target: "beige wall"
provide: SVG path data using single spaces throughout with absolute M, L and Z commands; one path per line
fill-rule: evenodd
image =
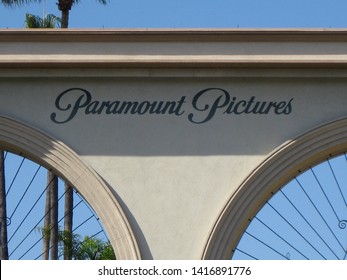
M 286 142 L 324 123 L 346 116 L 347 56 L 347 33 L 340 31 L 329 32 L 321 31 L 245 31 L 225 30 L 214 33 L 210 31 L 159 31 L 139 32 L 104 31 L 101 35 L 91 31 L 75 31 L 59 33 L 42 32 L 26 33 L 21 31 L 1 32 L 0 49 L 0 114 L 28 124 L 61 141 L 74 150 L 86 164 L 96 171 L 116 193 L 136 237 L 143 258 L 166 259 L 200 259 L 212 229 L 228 200 L 249 174 L 275 150 Z M 106 114 L 107 108 L 100 109 L 94 101 L 142 101 L 142 109 L 156 101 L 176 102 L 176 114 L 150 114 L 141 110 L 142 114 Z M 92 99 L 86 104 L 86 92 L 72 89 L 61 98 L 59 105 L 65 106 L 79 102 L 81 107 L 70 121 L 60 124 L 51 120 L 64 121 L 71 113 L 71 109 L 64 112 L 58 109 L 55 103 L 59 94 L 71 88 L 82 88 L 90 93 Z M 265 102 L 270 109 L 265 115 L 250 113 L 256 101 Z M 226 113 L 234 97 L 239 104 L 241 114 Z M 210 120 L 199 124 L 191 122 L 205 120 L 214 105 L 218 107 Z M 196 101 L 197 94 L 207 88 L 220 88 L 207 91 Z M 57 37 L 68 38 L 64 43 L 56 43 Z M 249 103 L 248 114 L 241 109 Z M 195 103 L 200 109 L 209 106 L 204 112 L 194 107 Z M 228 104 L 224 104 L 228 92 L 230 99 Z

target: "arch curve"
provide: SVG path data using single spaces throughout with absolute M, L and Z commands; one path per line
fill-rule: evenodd
M 202 259 L 230 259 L 244 231 L 247 227 L 250 221 L 267 200 L 281 187 L 288 182 L 294 177 L 311 166 L 317 164 L 334 155 L 337 155 L 347 151 L 347 118 L 343 118 L 322 125 L 292 140 L 288 141 L 270 154 L 244 181 L 229 200 L 219 216 L 214 226 L 204 249 Z
M 124 213 L 120 205 L 105 182 L 90 168 L 83 162 L 76 153 L 63 143 L 34 128 L 22 123 L 4 116 L 0 116 L 0 144 L 1 148 L 21 155 L 55 171 L 54 172 L 60 177 L 76 188 L 96 212 L 107 232 L 118 259 L 141 259 L 140 252 L 135 237 Z

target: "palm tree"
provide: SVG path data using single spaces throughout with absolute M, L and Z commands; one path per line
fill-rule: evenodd
M 73 216 L 73 188 L 65 182 L 65 192 L 64 223 L 64 230 L 66 237 L 66 241 L 64 244 L 64 259 L 67 260 L 71 260 L 72 258 L 72 246 L 73 242 L 72 238 Z
M 43 238 L 43 259 L 48 261 L 49 257 L 54 260 L 58 259 L 58 177 L 51 171 L 47 171 L 47 179 L 46 198 L 45 207 L 44 226 L 42 230 Z
M 52 28 L 59 27 L 60 25 L 60 18 L 52 14 L 44 15 L 44 17 L 43 18 L 27 13 L 25 23 L 26 21 L 26 27 L 29 28 Z M 34 3 L 39 3 L 43 0 L 1 0 L 1 3 L 5 6 L 10 7 L 21 6 L 25 4 Z
M 74 5 L 79 3 L 82 0 L 57 0 L 57 5 L 60 12 L 61 10 L 61 28 L 68 28 L 69 22 L 69 15 L 70 11 Z M 20 6 L 24 4 L 34 3 L 33 2 L 39 3 L 43 0 L 1 0 L 2 4 L 9 7 Z M 101 4 L 106 5 L 109 1 L 110 0 L 96 0 Z
M 65 251 L 66 242 L 71 242 L 71 256 L 70 260 L 115 260 L 116 256 L 112 247 L 109 241 L 104 241 L 93 236 L 84 236 L 83 240 L 79 234 L 72 233 L 71 235 L 66 233 L 65 231 L 59 231 L 59 246 L 61 254 Z
M 51 190 L 51 180 L 53 180 L 52 173 L 48 171 L 47 176 L 47 184 L 46 193 L 45 208 L 44 225 L 42 230 L 43 240 L 43 249 L 42 247 L 43 253 L 43 259 L 45 260 L 49 260 L 50 244 L 50 233 L 51 217 L 50 213 L 51 205 L 51 194 L 50 196 Z
M 53 28 L 60 27 L 60 22 L 61 22 L 60 18 L 52 14 L 45 15 L 44 18 L 39 17 L 32 14 L 27 13 L 25 22 L 26 24 L 26 28 Z
M 79 243 L 78 249 L 76 250 L 74 258 L 77 260 L 114 260 L 117 258 L 116 257 L 112 248 L 112 247 L 108 241 L 107 242 L 103 242 L 103 241 L 94 237 L 91 237 L 85 236 L 85 238 L 81 241 Z
M 69 14 L 72 7 L 76 4 L 80 2 L 80 0 L 58 0 L 57 4 L 58 6 L 58 8 L 61 12 L 61 17 L 62 21 L 61 24 L 61 28 L 68 28 L 69 20 Z M 101 4 L 106 5 L 109 0 L 96 0 Z
M 7 237 L 7 220 L 6 201 L 5 180 L 4 156 L 4 151 L 0 149 L 0 232 L 1 230 L 0 239 L 0 243 L 1 247 L 0 258 L 2 260 L 7 260 L 9 256 L 8 254 Z
M 59 256 L 58 249 L 58 178 L 52 171 L 48 171 L 49 173 L 49 177 L 53 179 L 50 181 L 51 185 L 51 192 L 50 196 L 51 202 L 50 216 L 51 222 L 50 232 L 51 244 L 50 248 L 51 250 L 51 259 L 53 260 L 57 260 Z

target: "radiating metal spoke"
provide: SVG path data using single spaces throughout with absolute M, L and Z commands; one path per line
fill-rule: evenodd
M 309 168 L 295 177 L 285 185 L 280 188 L 253 218 L 233 252 L 232 259 L 334 259 L 347 260 L 347 153 L 343 155 L 328 159 L 318 165 Z
M 8 246 L 9 255 L 10 259 L 39 259 L 44 253 L 42 248 L 43 238 L 45 234 L 43 230 L 43 221 L 47 213 L 44 208 L 44 199 L 47 189 L 50 184 L 47 180 L 47 169 L 23 157 L 15 155 L 7 151 L 4 151 L 4 159 L 1 164 L 5 169 L 5 177 L 9 184 L 5 184 L 5 196 L 8 210 L 7 212 L 6 225 L 2 224 L 1 226 L 6 226 L 8 234 L 7 243 L 0 246 Z M 108 239 L 97 215 L 89 205 L 75 189 L 73 189 L 73 230 L 74 236 L 97 238 L 106 242 Z M 57 204 L 60 208 L 64 199 L 66 190 L 64 187 L 64 181 L 59 178 L 59 196 Z M 64 218 L 69 212 L 60 210 L 58 220 L 58 228 L 64 228 Z

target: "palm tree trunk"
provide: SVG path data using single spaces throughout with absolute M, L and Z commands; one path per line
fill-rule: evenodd
M 52 174 L 53 179 L 51 187 L 51 228 L 50 232 L 51 238 L 51 259 L 53 260 L 57 260 L 58 258 L 58 179 L 56 175 Z
M 52 177 L 53 173 L 48 171 L 47 174 L 47 185 L 46 194 L 44 223 L 43 230 L 42 235 L 43 233 L 43 259 L 45 260 L 49 260 L 50 242 L 50 238 L 51 218 L 51 188 L 54 178 Z
M 69 13 L 75 1 L 71 0 L 58 0 L 57 4 L 58 8 L 61 12 L 61 28 L 68 28 L 69 22 Z
M 62 11 L 61 16 L 61 28 L 68 28 L 69 22 L 69 10 L 62 10 L 61 13 Z
M 6 200 L 5 179 L 4 157 L 4 152 L 2 149 L 0 152 L 0 206 L 0 228 L 1 234 L 0 238 L 1 250 L 1 254 L 0 259 L 3 260 L 8 260 L 9 256 L 8 254 L 7 237 L 7 221 Z
M 73 215 L 73 188 L 66 183 L 65 184 L 65 199 L 64 220 L 64 235 L 65 239 L 64 246 L 64 259 L 67 260 L 71 260 L 72 258 L 72 237 Z

